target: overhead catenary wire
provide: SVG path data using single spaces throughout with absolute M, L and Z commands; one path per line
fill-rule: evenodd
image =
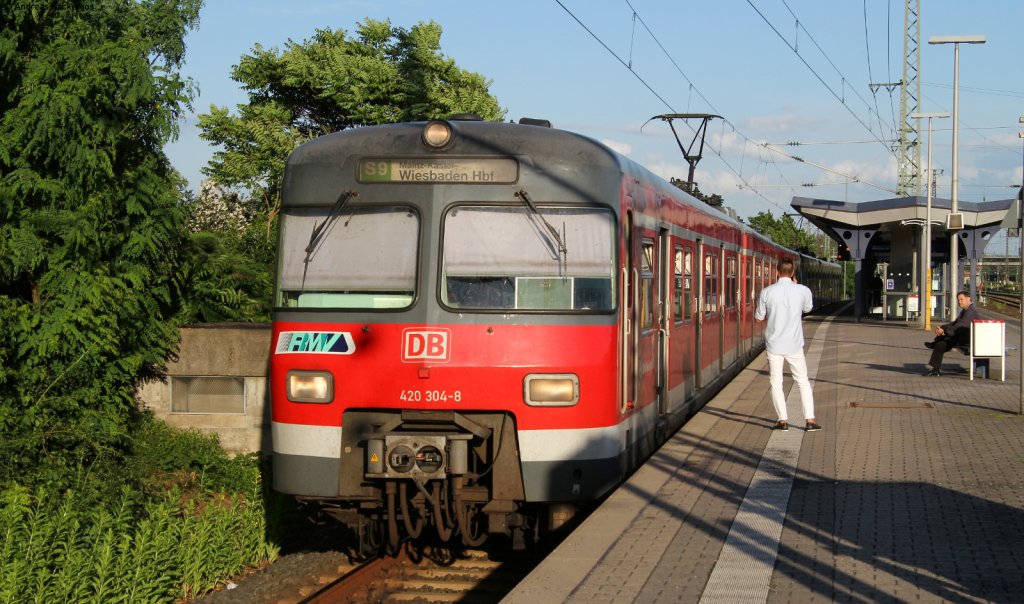
M 672 104 L 657 92 L 652 85 L 636 72 L 632 65 L 632 60 L 626 61 L 613 50 L 560 0 L 554 0 L 558 5 L 627 70 L 651 93 L 672 112 L 676 111 Z M 893 189 L 873 184 L 856 176 L 843 173 L 786 153 L 776 148 L 760 162 L 766 167 L 770 164 L 786 184 L 781 186 L 797 189 L 803 185 L 789 183 L 775 159 L 774 154 L 780 154 L 800 163 L 841 176 L 849 182 L 866 184 L 889 192 Z M 691 95 L 695 92 L 700 99 L 716 113 L 721 114 L 686 74 L 628 0 L 624 1 L 633 14 L 633 28 L 638 21 L 644 29 L 661 50 L 688 85 Z M 708 147 L 737 178 L 740 182 L 736 187 L 752 192 L 765 201 L 785 212 L 789 209 L 767 197 L 724 157 L 722 151 L 709 142 Z M 723 117 L 723 129 L 727 123 L 734 133 L 744 140 L 744 145 L 749 143 L 760 149 L 767 148 L 763 141 L 756 141 L 742 133 L 729 119 Z M 688 128 L 695 132 L 694 127 L 687 123 Z M 876 136 L 875 142 L 884 142 Z M 631 52 L 634 41 L 631 39 Z M 724 143 L 724 132 L 721 139 Z
M 815 77 L 840 103 L 854 118 L 860 124 L 881 143 L 886 144 L 874 131 L 847 103 L 844 97 L 837 93 L 811 65 L 793 44 L 789 42 L 779 30 L 751 0 L 746 0 L 751 7 L 776 34 L 783 43 L 791 49 L 805 66 L 810 70 Z M 855 94 L 868 106 L 869 114 L 872 111 L 869 104 L 854 90 Z M 889 146 L 885 145 L 886 149 L 895 156 L 897 152 Z M 846 78 L 837 70 L 843 78 L 845 91 Z M 804 30 L 815 44 L 817 46 L 816 41 Z M 826 54 L 826 59 L 835 67 Z
M 589 28 L 560 0 L 555 0 L 556 3 L 610 54 L 631 73 L 646 88 L 673 113 L 678 111 L 666 100 L 642 77 L 633 69 L 631 65 L 620 57 L 595 33 Z M 708 145 L 709 149 L 722 161 L 737 178 L 752 191 L 767 202 L 785 211 L 785 208 L 767 197 L 755 188 L 725 159 L 721 153 L 712 146 Z M 639 21 L 650 34 L 650 31 L 646 24 L 634 10 Z M 683 74 L 684 79 L 692 86 L 692 82 Z M 697 90 L 698 95 L 707 102 L 706 98 Z M 658 43 L 664 52 L 664 47 Z M 679 69 L 677 64 L 673 63 Z
M 892 19 L 892 9 L 891 0 L 888 0 L 886 14 L 886 39 L 888 42 L 886 46 L 887 58 L 886 66 L 887 72 L 887 82 L 892 82 L 892 55 L 891 51 L 892 41 L 891 25 Z M 893 125 L 897 123 L 896 115 L 895 100 L 893 97 L 892 90 L 889 90 L 889 99 L 890 109 Z
M 634 18 L 638 18 L 641 24 L 663 52 L 669 59 L 683 78 L 687 81 L 691 88 L 696 89 L 692 82 L 682 71 L 678 65 L 648 26 L 644 20 L 639 16 L 634 7 L 630 4 L 629 0 L 625 0 L 626 3 L 633 12 Z M 818 164 L 804 160 L 788 154 L 776 149 L 774 151 L 778 152 L 785 156 L 805 164 L 828 171 L 835 174 L 842 176 L 850 181 L 866 184 L 880 189 L 889 192 L 894 190 L 887 187 L 882 187 L 864 180 L 852 175 L 848 175 L 838 171 L 822 167 Z M 801 25 L 799 25 L 799 20 L 797 19 L 798 26 L 805 31 L 812 42 L 841 77 L 845 78 L 842 73 L 835 65 L 810 33 Z M 734 124 L 723 118 L 725 122 L 731 126 L 736 134 L 743 138 L 745 141 L 754 143 L 761 147 L 766 145 L 763 143 L 757 143 L 745 135 L 736 128 Z M 715 107 L 698 89 L 697 92 L 701 99 L 705 101 L 710 108 L 717 113 L 721 114 Z M 769 155 L 770 161 L 779 173 L 781 178 L 785 181 L 785 177 L 775 161 L 773 156 Z M 876 136 L 872 142 L 880 142 L 884 145 L 892 140 L 882 140 Z M 784 0 L 783 3 L 793 16 L 796 18 L 796 15 Z M 861 101 L 867 103 L 858 93 L 857 95 Z M 892 148 L 886 145 L 886 148 L 892 153 Z M 811 67 L 812 72 L 815 71 Z M 712 151 L 715 151 L 712 146 Z M 797 189 L 797 186 L 792 187 Z M 895 137 L 895 130 L 893 134 Z M 717 152 L 715 153 L 721 157 Z
M 873 75 L 872 70 L 867 12 L 867 0 L 863 0 L 863 13 L 864 31 L 865 49 L 868 72 L 869 82 L 875 82 Z M 872 89 L 872 99 L 874 104 L 876 117 L 881 131 L 882 128 L 881 116 L 878 108 L 877 91 Z
M 975 133 L 981 138 L 989 143 L 988 148 L 999 148 L 1017 155 L 1020 151 L 1019 150 L 1007 145 L 1001 143 L 988 137 L 980 132 L 980 130 L 987 129 L 1004 129 L 1009 127 L 991 127 L 977 128 L 965 123 L 962 119 L 958 119 L 959 126 Z M 925 94 L 921 95 L 938 108 L 948 111 L 946 106 Z M 970 147 L 970 145 L 965 145 L 961 144 L 960 148 Z
M 796 161 L 807 164 L 830 173 L 849 178 L 854 182 L 861 183 L 885 191 L 896 194 L 896 190 L 873 183 L 856 176 L 851 176 L 824 166 L 806 160 L 800 157 L 789 154 L 782 150 L 765 142 L 764 147 L 774 152 L 788 157 Z

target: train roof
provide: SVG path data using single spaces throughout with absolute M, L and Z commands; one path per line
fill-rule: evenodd
M 677 188 L 637 163 L 600 142 L 577 133 L 544 126 L 473 120 L 449 120 L 455 135 L 451 145 L 444 149 L 444 156 L 506 155 L 519 158 L 521 162 L 553 179 L 571 183 L 574 189 L 591 185 L 620 187 L 622 176 L 628 174 L 660 188 L 663 194 L 702 211 L 710 211 L 710 207 Z M 368 157 L 394 157 L 441 158 L 441 154 L 423 144 L 422 139 L 426 121 L 360 127 L 329 134 L 300 145 L 288 158 L 284 186 L 284 205 L 333 202 L 340 188 L 353 181 L 356 168 L 354 161 Z M 730 223 L 739 224 L 725 213 L 716 212 L 716 218 Z
M 442 155 L 423 144 L 424 129 L 429 122 L 423 121 L 357 127 L 322 136 L 300 145 L 288 158 L 281 202 L 285 206 L 330 204 L 355 181 L 360 159 L 376 157 L 438 158 L 463 156 L 502 155 L 515 157 L 550 180 L 585 196 L 601 199 L 610 187 L 618 192 L 623 177 L 629 175 L 656 189 L 659 195 L 709 216 L 716 222 L 734 227 L 754 237 L 778 246 L 767 237 L 727 214 L 707 205 L 626 156 L 615 151 L 601 142 L 580 134 L 543 125 L 541 120 L 531 120 L 527 123 L 491 122 L 474 119 L 449 119 L 455 137 Z

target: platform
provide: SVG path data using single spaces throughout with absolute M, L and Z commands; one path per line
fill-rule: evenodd
M 821 432 L 803 431 L 798 391 L 785 373 L 792 428 L 787 432 L 771 431 L 775 419 L 769 393 L 766 356 L 762 354 L 681 430 L 502 601 L 510 604 L 658 602 L 1024 602 L 1024 419 L 1020 415 L 1019 322 L 1007 323 L 1007 380 L 969 380 L 967 357 L 956 352 L 946 354 L 942 377 L 925 377 L 928 333 L 906 322 L 853 322 L 852 317 L 821 317 L 805 320 L 808 364 Z

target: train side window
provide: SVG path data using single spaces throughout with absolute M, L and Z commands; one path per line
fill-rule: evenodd
M 684 258 L 683 249 L 678 246 L 674 249 L 673 268 L 673 317 L 676 323 L 683 321 L 683 309 L 684 287 L 683 270 Z
M 736 271 L 737 267 L 736 258 L 730 256 L 727 260 L 727 269 L 725 290 L 723 293 L 723 301 L 726 307 L 731 308 L 736 308 L 736 296 L 737 276 Z
M 704 313 L 713 313 L 717 311 L 718 307 L 718 264 L 716 254 L 710 253 L 705 255 L 704 270 Z
M 691 320 L 693 315 L 693 301 L 692 290 L 693 286 L 692 279 L 693 275 L 692 264 L 692 258 L 693 254 L 691 250 L 687 249 L 684 253 L 683 266 L 683 275 L 684 279 L 683 284 L 684 293 L 683 298 L 685 320 Z
M 641 306 L 640 310 L 641 316 L 641 330 L 648 329 L 652 327 L 654 323 L 653 301 L 654 264 L 654 242 L 649 240 L 642 241 L 641 270 L 640 276 L 641 280 Z

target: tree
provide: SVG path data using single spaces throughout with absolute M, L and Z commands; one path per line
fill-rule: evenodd
M 271 274 L 266 268 L 273 263 L 274 253 L 263 232 L 265 220 L 248 212 L 237 193 L 223 189 L 209 179 L 203 182 L 198 197 L 188 191 L 181 191 L 188 214 L 187 225 L 188 233 L 183 244 L 182 263 L 177 275 L 178 293 L 183 305 L 177 319 L 184 324 L 230 321 L 269 321 L 272 285 Z
M 359 126 L 447 117 L 455 113 L 475 113 L 487 120 L 503 119 L 505 112 L 488 90 L 490 82 L 481 75 L 463 70 L 440 53 L 441 26 L 433 22 L 418 24 L 409 29 L 391 26 L 390 22 L 368 19 L 357 26 L 357 37 L 351 37 L 343 30 L 317 30 L 312 39 L 301 43 L 289 42 L 283 52 L 258 45 L 232 70 L 232 76 L 249 94 L 249 103 L 238 106 L 239 115 L 231 115 L 225 107 L 211 107 L 210 113 L 200 116 L 201 136 L 221 147 L 203 172 L 221 185 L 241 189 L 268 219 L 268 232 L 279 208 L 281 183 L 287 156 L 298 144 L 324 134 Z
M 317 30 L 311 40 L 288 43 L 283 51 L 256 46 L 232 71 L 232 77 L 248 92 L 249 102 L 239 106 L 237 116 L 224 107 L 211 107 L 209 114 L 200 115 L 201 136 L 220 147 L 204 171 L 213 184 L 190 203 L 190 223 L 217 235 L 216 239 L 193 233 L 189 247 L 203 259 L 190 266 L 195 280 L 184 284 L 190 320 L 265 320 L 269 315 L 274 238 L 284 168 L 288 155 L 299 144 L 325 134 L 359 126 L 447 117 L 456 113 L 475 113 L 488 120 L 503 119 L 505 112 L 488 90 L 490 82 L 481 75 L 463 70 L 440 52 L 441 27 L 434 22 L 420 23 L 409 29 L 392 26 L 388 21 L 367 20 L 357 26 L 354 38 L 342 30 Z M 226 211 L 246 218 L 232 227 L 210 218 Z M 223 204 L 229 200 L 236 205 L 230 208 Z
M 784 214 L 780 219 L 776 219 L 770 212 L 763 211 L 748 219 L 747 224 L 760 233 L 771 237 L 774 242 L 793 250 L 813 255 L 816 248 L 816 241 L 814 235 L 798 227 L 791 216 Z
M 118 448 L 135 405 L 132 392 L 140 377 L 158 372 L 175 342 L 173 281 L 184 220 L 175 189 L 176 176 L 162 150 L 191 98 L 190 83 L 177 72 L 183 60 L 185 31 L 197 23 L 201 0 L 82 0 L 73 3 L 42 0 L 13 0 L 0 13 L 0 187 L 0 402 L 0 483 L 40 466 L 59 476 L 63 467 L 93 462 Z

